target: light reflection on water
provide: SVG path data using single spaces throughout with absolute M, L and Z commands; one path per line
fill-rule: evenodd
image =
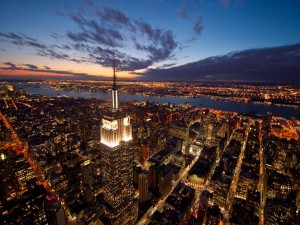
M 182 104 L 188 102 L 196 106 L 202 105 L 204 107 L 236 112 L 247 113 L 250 111 L 254 111 L 259 114 L 264 115 L 270 112 L 276 115 L 288 118 L 294 117 L 300 119 L 300 106 L 283 106 L 271 104 L 267 104 L 247 102 L 232 102 L 218 101 L 213 99 L 201 97 L 195 98 L 188 98 L 168 97 L 148 96 L 128 94 L 124 94 L 120 93 L 120 99 L 124 101 L 131 100 L 135 100 L 141 102 L 148 100 L 149 102 L 166 103 Z M 110 100 L 111 96 L 109 92 L 104 93 L 104 92 L 77 91 L 59 91 L 51 88 L 49 85 L 45 84 L 34 85 L 23 83 L 14 83 L 13 86 L 18 89 L 19 88 L 24 88 L 28 93 L 33 94 L 37 94 L 50 96 L 54 96 L 63 95 L 70 96 L 76 98 L 94 98 L 104 100 Z

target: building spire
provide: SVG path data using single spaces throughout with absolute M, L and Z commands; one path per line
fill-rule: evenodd
M 117 90 L 116 81 L 116 68 L 115 59 L 115 55 L 113 51 L 113 90 Z
M 115 55 L 113 51 L 113 78 L 112 95 L 112 110 L 115 111 L 119 109 L 119 99 L 117 87 L 116 82 L 116 72 Z

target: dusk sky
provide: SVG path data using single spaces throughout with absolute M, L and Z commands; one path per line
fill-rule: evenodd
M 0 79 L 25 78 L 96 79 L 101 79 L 112 75 L 112 55 L 114 51 L 118 72 L 118 77 L 127 79 L 154 80 L 206 80 L 259 81 L 300 82 L 300 0 L 294 0 L 190 0 L 110 0 L 12 0 L 0 0 Z

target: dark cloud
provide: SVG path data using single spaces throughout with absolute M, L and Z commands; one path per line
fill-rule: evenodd
M 207 58 L 199 61 L 167 69 L 153 69 L 149 70 L 144 74 L 144 78 L 150 80 L 208 80 L 212 81 L 223 80 L 236 80 L 259 81 L 275 81 L 300 82 L 300 44 L 293 45 L 290 45 L 277 47 L 257 49 L 251 49 L 237 52 L 233 52 L 226 55 Z
M 162 29 L 158 28 L 152 28 L 150 24 L 140 19 L 135 21 L 136 26 L 142 35 L 144 35 L 150 40 L 152 44 L 148 45 L 143 45 L 136 42 L 135 43 L 135 48 L 138 50 L 144 51 L 149 53 L 149 59 L 153 61 L 154 62 L 158 62 L 162 60 L 164 60 L 170 57 L 172 52 L 173 52 L 178 45 L 178 44 L 175 40 L 172 32 L 168 30 L 166 31 Z
M 68 36 L 66 37 L 68 37 L 75 42 L 88 42 L 88 39 L 90 39 L 89 34 L 83 32 L 81 33 L 75 33 L 68 31 L 66 35 Z
M 65 60 L 72 61 L 79 63 L 84 62 L 89 62 L 89 60 L 85 59 L 82 57 L 75 58 L 70 56 L 70 54 L 65 53 L 65 50 L 69 51 L 73 49 L 68 45 L 64 44 L 60 45 L 46 45 L 37 40 L 33 38 L 23 34 L 7 33 L 1 33 L 0 31 L 0 36 L 5 38 L 12 43 L 18 46 L 29 46 L 35 49 L 37 55 L 53 59 Z
M 50 75 L 48 76 L 43 76 L 33 75 L 30 77 L 41 78 L 45 79 L 48 78 L 50 79 L 54 77 L 52 76 L 60 77 L 63 79 L 90 79 L 88 80 L 95 79 L 105 79 L 105 77 L 101 76 L 96 76 L 90 75 L 83 73 L 75 73 L 71 71 L 57 70 L 51 70 L 51 68 L 46 66 L 43 67 L 46 69 L 37 68 L 39 67 L 32 65 L 34 64 L 22 64 L 26 67 L 17 66 L 14 64 L 10 62 L 6 62 L 2 64 L 9 66 L 7 67 L 0 67 L 0 70 L 7 70 L 12 71 L 10 70 L 19 71 L 27 71 L 38 72 L 47 73 Z M 11 77 L 18 77 L 18 75 L 14 76 Z M 8 74 L 5 78 L 7 78 Z M 71 77 L 69 76 L 67 75 L 71 75 Z M 63 76 L 66 75 L 68 76 Z
M 119 30 L 115 29 L 111 27 L 105 27 L 100 24 L 94 20 L 90 20 L 88 26 L 93 29 L 92 36 L 96 42 L 100 42 L 101 45 L 102 43 L 102 39 L 104 42 L 103 44 L 105 44 L 111 47 L 121 46 L 121 44 L 118 44 L 117 41 L 123 41 L 123 38 Z M 113 40 L 108 40 L 110 38 Z
M 0 32 L 0 36 L 13 40 L 22 40 L 22 37 L 12 32 L 4 33 Z
M 71 60 L 71 58 L 68 54 L 64 53 L 57 52 L 49 48 L 47 48 L 42 51 L 37 52 L 37 54 L 41 56 L 46 57 L 53 59 L 66 60 Z
M 37 40 L 33 38 L 23 34 L 16 34 L 12 32 L 4 33 L 0 32 L 0 36 L 5 38 L 11 42 L 12 43 L 19 46 L 28 46 L 36 48 L 42 49 L 46 47 L 45 45 L 41 43 Z
M 23 40 L 24 39 L 20 36 L 16 34 L 11 32 L 7 33 L 4 33 L 0 32 L 0 37 L 6 38 L 7 39 L 12 43 L 16 45 L 20 46 L 24 45 Z
M 194 23 L 193 29 L 196 34 L 199 35 L 200 35 L 203 29 L 202 20 L 202 18 L 199 14 L 196 18 L 195 22 Z
M 186 20 L 190 18 L 190 17 L 187 11 L 185 10 L 187 9 L 181 8 L 183 9 L 179 9 L 176 13 L 178 17 L 179 16 L 181 19 L 185 19 Z
M 62 48 L 66 50 L 72 50 L 70 46 L 68 45 L 63 45 Z
M 163 32 L 163 30 L 156 28 L 152 28 L 152 26 L 148 23 L 145 21 L 141 19 L 135 21 L 135 25 L 136 25 L 141 34 L 145 35 L 147 38 L 155 43 L 158 43 L 160 39 L 161 35 L 160 31 L 161 32 Z
M 97 11 L 96 14 L 97 15 L 101 18 L 100 19 L 105 21 L 127 26 L 131 27 L 131 19 L 128 17 L 122 12 L 116 9 L 114 9 L 110 7 L 104 7 L 103 11 Z
M 74 32 L 68 31 L 66 34 L 70 39 L 76 42 L 88 42 L 90 43 L 102 45 L 110 47 L 120 47 L 122 46 L 121 42 L 123 41 L 123 38 L 121 34 L 117 29 L 103 25 L 100 21 L 90 20 L 87 19 L 79 12 L 75 13 L 72 13 L 70 16 L 71 19 L 79 25 L 79 27 L 78 27 L 80 31 L 72 31 Z
M 147 68 L 149 66 L 152 64 L 152 61 L 150 60 L 137 59 L 137 58 L 130 56 L 117 50 L 112 50 L 99 47 L 95 47 L 97 48 L 91 48 L 89 49 L 90 53 L 89 56 L 91 60 L 95 63 L 100 64 L 106 67 L 111 67 L 112 63 L 112 56 L 114 53 L 116 60 L 117 69 L 123 71 L 129 71 Z M 80 46 L 85 48 L 87 47 L 85 46 Z
M 119 69 L 132 71 L 138 69 L 144 69 L 156 62 L 162 61 L 171 57 L 178 44 L 175 40 L 173 33 L 169 30 L 162 29 L 157 27 L 155 28 L 145 21 L 141 19 L 134 19 L 130 18 L 120 11 L 106 6 L 102 11 L 97 11 L 96 14 L 100 20 L 89 19 L 79 12 L 70 14 L 70 18 L 79 26 L 79 31 L 67 31 L 66 36 L 72 41 L 77 42 L 73 45 L 75 49 L 83 51 L 88 54 L 90 61 L 106 66 L 107 66 L 112 56 L 112 48 L 117 53 L 116 57 L 118 60 L 118 55 L 123 58 L 120 61 Z M 147 55 L 147 58 L 137 59 L 128 54 L 122 53 L 125 49 L 131 47 Z M 111 66 L 111 61 L 109 65 Z
M 192 31 L 193 31 L 192 35 L 187 38 L 184 42 L 185 43 L 179 43 L 179 49 L 183 49 L 185 47 L 183 46 L 187 47 L 189 46 L 184 46 L 196 40 L 197 40 L 202 33 L 203 29 L 203 23 L 201 14 L 197 13 L 198 14 L 189 14 L 186 9 L 187 8 L 183 7 L 176 11 L 177 16 L 180 18 L 189 22 L 192 22 Z
M 61 9 L 53 9 L 49 11 L 53 12 L 52 13 L 58 16 L 65 16 L 65 10 Z M 69 8 L 71 7 L 67 7 L 65 8 Z
M 77 26 L 72 30 L 67 30 L 64 35 L 54 33 L 50 34 L 57 44 L 47 45 L 32 37 L 23 34 L 11 33 L 13 32 L 6 33 L 0 32 L 0 37 L 9 42 L 17 46 L 28 46 L 34 49 L 37 55 L 53 59 L 73 61 L 79 63 L 90 63 L 99 64 L 103 66 L 111 66 L 112 51 L 116 52 L 116 58 L 119 64 L 117 69 L 121 70 L 132 71 L 140 69 L 144 69 L 158 62 L 173 58 L 175 50 L 180 48 L 181 44 L 175 40 L 174 33 L 170 30 L 159 27 L 155 27 L 142 19 L 131 18 L 119 10 L 109 7 L 105 7 L 101 10 L 89 11 L 92 13 L 86 14 L 84 10 L 68 14 L 67 18 L 71 19 Z M 200 33 L 200 22 L 198 21 L 194 28 L 195 32 Z M 140 52 L 139 59 L 135 57 L 131 54 L 132 50 Z M 93 5 L 93 1 L 85 1 L 88 6 Z M 187 12 L 181 11 L 182 16 L 187 15 Z
M 158 48 L 152 45 L 146 46 L 141 45 L 136 43 L 136 48 L 139 50 L 144 51 L 149 53 L 149 59 L 153 62 L 157 61 L 158 62 L 165 59 L 169 57 L 172 50 L 167 48 Z
M 36 41 L 27 41 L 26 44 L 32 47 L 43 49 L 47 47 L 46 46 Z
M 11 32 L 9 33 L 4 33 L 0 32 L 0 36 L 5 38 L 5 39 L 18 46 L 29 46 L 35 49 L 37 55 L 53 59 L 55 59 L 73 61 L 79 63 L 85 62 L 90 62 L 94 63 L 96 61 L 92 59 L 88 59 L 81 56 L 77 57 L 72 57 L 64 51 L 59 51 L 61 50 L 65 50 L 69 51 L 72 50 L 71 46 L 65 44 L 59 45 L 50 45 L 48 46 L 44 44 L 33 38 L 23 34 L 16 34 Z M 91 51 L 90 48 L 85 48 L 86 52 L 87 50 Z
M 55 39 L 62 39 L 63 37 L 63 35 L 58 34 L 54 32 L 53 33 L 52 32 L 50 36 Z
M 7 69 L 14 69 L 18 67 L 14 64 L 10 62 L 4 62 L 6 63 L 2 63 L 4 64 L 8 66 L 10 67 Z
M 22 65 L 26 67 L 22 67 L 18 66 L 11 62 L 6 62 L 2 64 L 9 66 L 7 67 L 0 67 L 0 69 L 7 70 L 22 70 L 37 71 L 38 67 L 32 64 L 24 64 Z
M 34 65 L 30 64 L 23 64 L 23 65 L 28 67 L 30 69 L 34 69 L 32 70 L 38 69 L 38 67 Z
M 127 56 L 123 58 L 120 59 L 122 60 L 118 60 L 119 64 L 119 66 L 118 66 L 120 69 L 121 70 L 129 71 L 133 69 L 131 68 L 136 68 L 133 70 L 137 70 L 146 68 L 152 64 L 153 62 L 151 60 L 147 59 L 139 59 L 135 57 Z
M 164 64 L 159 68 L 167 68 L 172 67 L 176 65 L 176 63 L 167 63 L 169 64 Z
M 78 24 L 82 26 L 86 25 L 87 23 L 88 22 L 80 12 L 72 12 L 69 16 L 70 18 Z

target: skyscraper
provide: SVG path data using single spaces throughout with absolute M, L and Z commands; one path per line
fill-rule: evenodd
M 101 163 L 103 170 L 103 185 L 105 192 L 105 204 L 104 209 L 105 213 L 109 219 L 111 224 L 134 224 L 137 218 L 137 203 L 134 199 L 133 180 L 133 167 L 134 155 L 132 143 L 132 127 L 130 123 L 130 117 L 119 108 L 119 99 L 116 81 L 115 61 L 114 59 L 113 70 L 112 103 L 110 111 L 106 112 L 101 121 L 100 133 L 101 133 L 100 143 L 101 153 Z
M 46 213 L 47 221 L 50 225 L 65 225 L 67 224 L 64 210 L 62 209 L 60 201 L 57 200 L 56 196 L 52 193 L 48 193 L 45 200 L 44 205 Z
M 148 191 L 149 187 L 149 172 L 145 170 L 139 175 L 139 201 L 142 202 L 143 202 L 149 199 L 149 195 Z

